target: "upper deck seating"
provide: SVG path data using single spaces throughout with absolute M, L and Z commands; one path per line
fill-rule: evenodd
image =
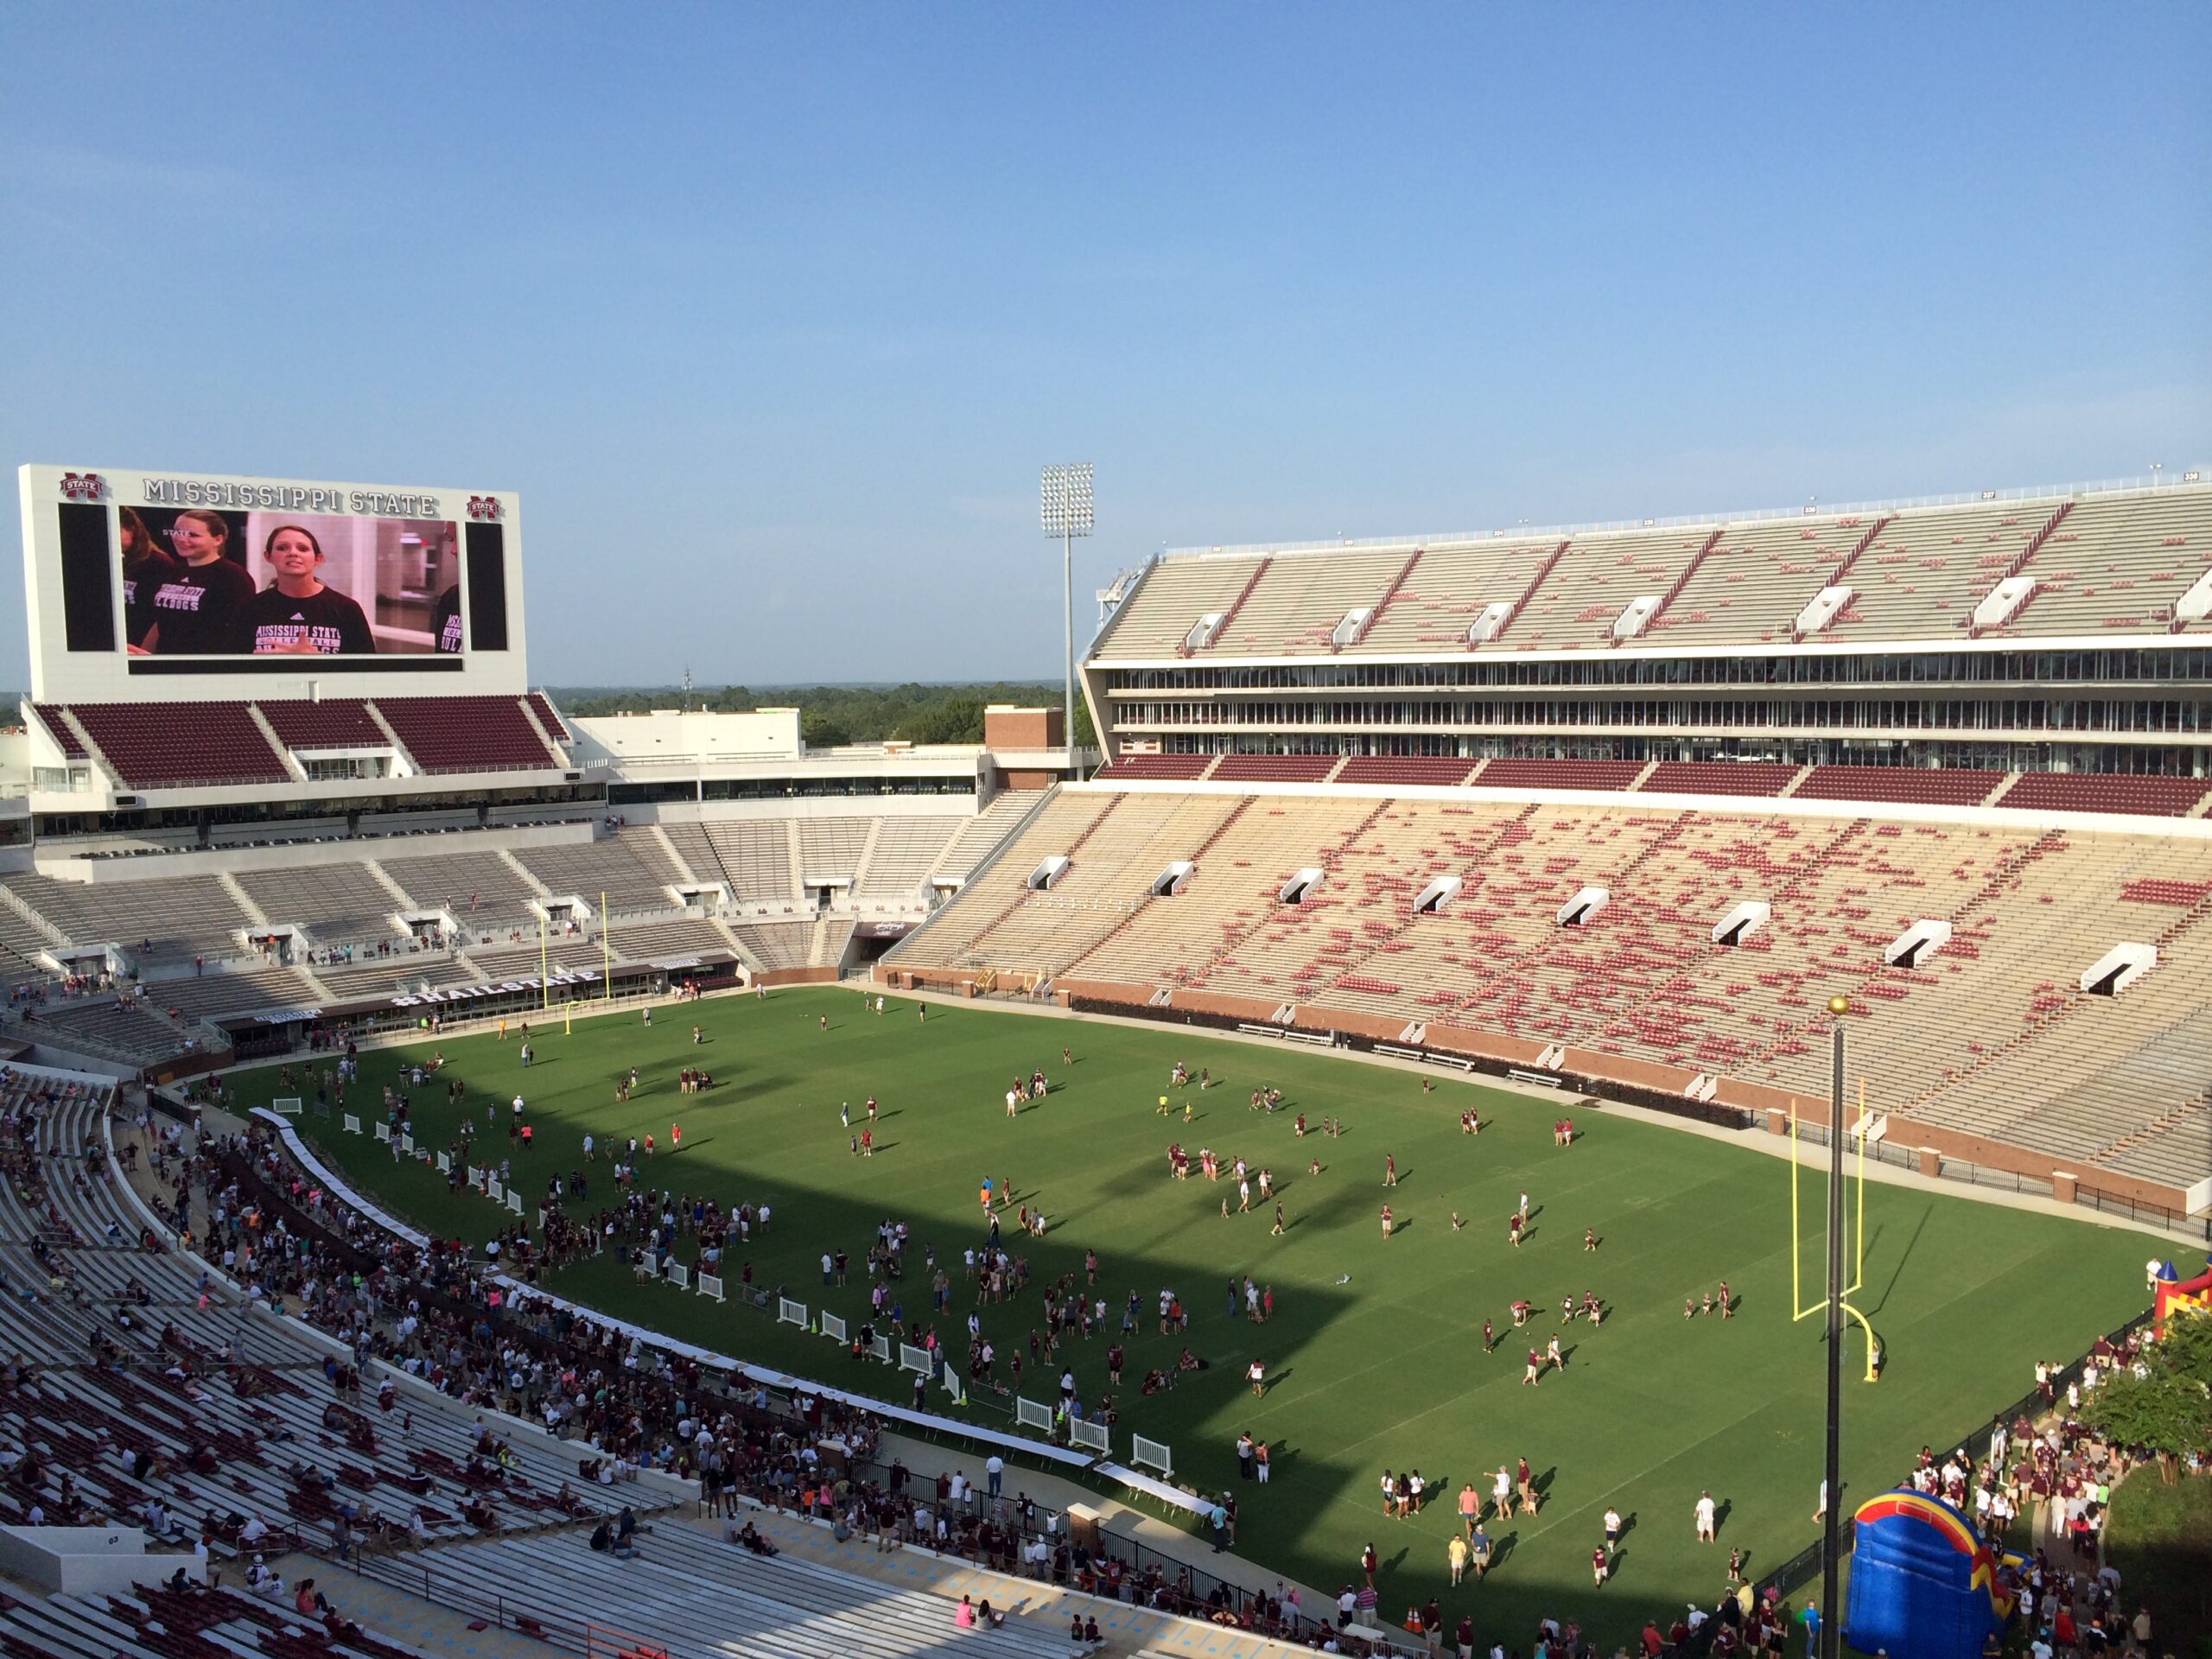
M 1362 652 L 1412 652 L 1464 650 L 1470 645 L 1470 631 L 1491 604 L 1511 605 L 1521 600 L 1536 570 L 1558 545 L 1557 540 L 1531 542 L 1502 539 L 1427 548 L 1357 645 Z
M 1093 646 L 1093 654 L 1103 660 L 1169 659 L 1176 657 L 1204 614 L 1226 614 L 1262 562 L 1256 556 L 1216 559 L 1204 558 L 1163 561 L 1151 568 L 1135 592 L 1110 620 L 1104 634 Z
M 1644 762 L 1566 759 L 1504 757 L 1489 760 L 1473 782 L 1484 788 L 1582 790 L 1614 791 L 1629 790 L 1644 768 Z
M 681 878 L 656 838 L 646 830 L 628 828 L 590 842 L 556 843 L 518 849 L 514 856 L 556 895 L 574 894 L 597 910 L 603 893 L 607 909 L 614 913 L 670 909 L 677 903 L 672 893 Z
M 73 760 L 89 758 L 89 752 L 74 728 L 68 724 L 60 706 L 49 704 L 34 704 L 33 708 L 41 723 L 54 739 L 65 757 Z
M 875 846 L 861 876 L 861 891 L 869 894 L 900 898 L 918 895 L 926 880 L 965 823 L 964 818 L 934 816 L 921 817 L 887 817 L 881 820 Z
M 194 702 L 161 704 L 73 704 L 70 709 L 124 785 L 136 788 L 288 782 L 292 776 L 254 719 L 248 703 Z
M 2212 786 L 2212 779 L 2148 775 L 2037 772 L 2022 774 L 1999 803 L 2005 808 L 2173 817 L 2186 816 Z
M 1853 595 L 1821 636 L 1827 639 L 1890 641 L 1963 637 L 1974 609 L 2052 516 L 2057 501 L 1906 511 L 1889 522 L 1843 579 Z
M 1408 556 L 1404 550 L 1349 550 L 1280 556 L 1271 559 L 1261 578 L 1208 650 L 1217 654 L 1325 655 L 1333 651 L 1332 635 L 1351 610 L 1376 605 Z
M 1796 620 L 1873 523 L 1872 518 L 1855 514 L 1813 521 L 1777 519 L 1731 524 L 1655 624 L 1654 638 L 1670 647 L 1747 643 L 1774 644 L 1789 641 Z
M 1231 753 L 1223 755 L 1210 775 L 1211 781 L 1318 783 L 1336 770 L 1341 757 L 1332 754 L 1280 754 Z
M 558 765 L 523 712 L 519 700 L 507 696 L 375 698 L 375 708 L 391 727 L 419 770 L 430 773 L 553 769 Z
M 2175 604 L 2212 565 L 2212 488 L 2199 487 L 2081 499 L 2022 570 L 2037 583 L 2031 598 L 2004 624 L 1984 635 L 1997 638 L 2105 637 L 2115 632 L 2159 632 L 2173 616 Z M 2210 624 L 2200 620 L 2184 631 L 2202 633 Z
M 1659 762 L 1639 786 L 1639 793 L 1686 793 L 1738 796 L 1778 796 L 1801 769 L 1792 763 L 1719 761 L 1715 762 Z
M 365 699 L 340 698 L 320 700 L 259 700 L 256 704 L 280 740 L 291 748 L 390 748 L 391 740 L 372 716 Z
M 1408 755 L 1404 756 L 1372 755 L 1347 757 L 1336 781 L 1349 784 L 1393 784 L 1450 787 L 1465 783 L 1476 763 L 1473 760 L 1452 756 Z
M 1117 781 L 1146 780 L 1187 780 L 1200 778 L 1215 761 L 1215 755 L 1201 753 L 1130 753 L 1117 757 L 1099 775 Z
M 968 820 L 928 873 L 937 880 L 965 880 L 973 868 L 1002 841 L 1022 818 L 1037 806 L 1043 795 L 1040 791 L 1005 791 L 993 799 L 976 817 Z
M 1929 804 L 1957 806 L 1980 804 L 2004 779 L 2004 773 L 1974 769 L 1834 766 L 1816 766 L 1793 794 L 1796 799 Z
M 711 820 L 705 826 L 707 836 L 729 878 L 737 884 L 736 898 L 747 901 L 796 900 L 800 896 L 793 865 L 789 820 L 776 818 Z
M 1714 526 L 1630 531 L 1574 537 L 1490 649 L 1549 649 L 1603 646 L 1612 643 L 1614 625 L 1636 599 L 1663 597 L 1711 537 Z
M 496 853 L 463 853 L 379 859 L 379 866 L 420 908 L 449 908 L 465 925 L 470 917 L 516 918 L 526 913 L 537 891 L 507 861 Z

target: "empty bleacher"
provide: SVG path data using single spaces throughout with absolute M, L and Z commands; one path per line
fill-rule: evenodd
M 156 1009 L 159 998 L 149 997 L 146 1005 L 134 1006 L 117 1000 L 103 998 L 47 1004 L 37 1009 L 30 1031 L 42 1027 L 56 1034 L 61 1047 L 68 1047 L 73 1039 L 130 1060 L 144 1064 L 181 1052 L 188 1046 L 184 1032 Z
M 2212 489 L 2086 498 L 2076 502 L 2066 518 L 2022 570 L 2037 584 L 2031 598 L 2005 623 L 1985 638 L 2106 637 L 2114 632 L 2157 632 L 2172 618 L 2174 603 L 2212 566 Z
M 1255 556 L 1217 559 L 1204 558 L 1166 561 L 1155 564 L 1146 575 L 1132 602 L 1122 606 L 1093 647 L 1093 656 L 1100 659 L 1151 659 L 1175 658 L 1203 614 L 1227 613 L 1262 562 Z
M 732 954 L 729 942 L 711 920 L 684 918 L 626 925 L 611 930 L 610 941 L 616 957 L 639 962 L 657 962 L 689 957 L 728 957 Z
M 1201 777 L 1214 763 L 1216 757 L 1211 754 L 1175 753 L 1134 753 L 1119 756 L 1100 774 L 1115 781 L 1166 780 L 1173 781 L 1187 780 Z
M 287 782 L 291 775 L 244 702 L 186 702 L 71 705 L 70 709 L 119 780 L 128 787 L 143 789 L 197 785 Z
M 733 923 L 730 929 L 747 952 L 767 971 L 810 966 L 817 928 L 813 920 L 785 923 Z
M 1681 793 L 1733 796 L 1778 796 L 1801 769 L 1794 764 L 1730 761 L 1697 762 L 1669 761 L 1657 764 L 1638 786 L 1642 793 Z
M 1411 785 L 1433 786 L 1452 786 L 1466 783 L 1477 763 L 1473 760 L 1451 756 L 1398 756 L 1374 755 L 1348 757 L 1336 781 L 1349 784 Z
M 1530 542 L 1500 540 L 1426 548 L 1378 617 L 1374 619 L 1357 646 L 1369 652 L 1462 651 L 1468 646 L 1470 630 L 1491 605 L 1518 602 L 1541 564 L 1558 546 L 1555 539 Z
M 680 885 L 680 876 L 650 830 L 641 828 L 619 830 L 592 842 L 556 843 L 518 849 L 514 857 L 554 894 L 575 894 L 597 910 L 603 892 L 606 909 L 612 914 L 668 909 L 677 903 L 671 890 Z
M 527 913 L 537 892 L 513 866 L 494 851 L 379 858 L 379 866 L 409 896 L 418 909 L 448 908 L 466 925 L 470 917 L 515 918 Z
M 2020 775 L 1998 804 L 2018 810 L 2113 813 L 2137 816 L 2186 816 L 2212 786 L 2212 779 L 2143 775 L 2037 772 Z
M 0 880 L 77 945 L 113 942 L 133 952 L 162 957 L 222 955 L 239 948 L 238 932 L 251 922 L 217 875 L 198 875 L 127 882 L 79 883 L 60 880 L 27 871 L 0 876 Z
M 800 895 L 792 866 L 788 821 L 780 817 L 735 819 L 706 823 L 705 833 L 729 879 L 736 884 L 735 898 L 748 902 L 797 900 Z
M 1663 597 L 1713 535 L 1709 527 L 1633 531 L 1574 537 L 1490 649 L 1544 649 L 1605 645 L 1612 641 L 1614 626 L 1632 601 L 1642 596 Z
M 974 817 L 965 823 L 960 831 L 935 861 L 928 874 L 934 879 L 947 880 L 964 880 L 1039 802 L 1043 791 L 1020 791 L 1002 792 Z
M 375 708 L 397 734 L 417 769 L 428 773 L 550 769 L 559 765 L 524 712 L 520 700 L 511 696 L 378 697 Z
M 1980 804 L 2004 779 L 2005 774 L 1990 771 L 1955 768 L 1933 768 L 1830 765 L 1815 766 L 1794 792 L 1794 799 L 1968 806 Z
M 1821 637 L 1838 639 L 1899 640 L 1963 637 L 1975 607 L 2019 557 L 2059 505 L 2048 501 L 1904 512 L 1890 520 L 1844 578 L 1853 596 Z
M 64 711 L 56 704 L 34 704 L 33 709 L 41 724 L 54 738 L 66 758 L 73 760 L 89 758 L 89 753 L 82 739 L 64 717 Z
M 1328 654 L 1333 650 L 1332 634 L 1352 609 L 1375 606 L 1407 559 L 1405 550 L 1347 550 L 1275 556 L 1208 650 L 1217 653 L 1247 652 L 1268 656 Z
M 244 1013 L 272 1008 L 313 1007 L 323 1001 L 310 982 L 296 967 L 274 967 L 223 970 L 161 979 L 145 984 L 144 1000 L 183 1017 L 197 1019 L 220 1014 Z
M 849 884 L 856 878 L 874 820 L 864 817 L 799 818 L 800 875 L 803 882 L 844 880 Z
M 321 700 L 263 700 L 257 705 L 283 742 L 295 749 L 390 747 L 391 740 L 371 715 L 365 700 L 339 698 Z
M 1336 754 L 1281 754 L 1232 753 L 1223 755 L 1209 776 L 1209 781 L 1318 783 L 1330 777 L 1342 759 Z
M 1502 757 L 1488 760 L 1474 782 L 1485 788 L 1573 790 L 1615 791 L 1629 790 L 1643 770 L 1645 762 L 1633 761 Z
M 1773 519 L 1727 525 L 1718 542 L 1654 624 L 1654 637 L 1676 647 L 1724 644 L 1788 642 L 1799 617 L 1876 520 L 1871 516 L 1852 515 L 1809 522 Z
M 919 897 L 927 880 L 968 819 L 933 816 L 920 817 L 887 817 L 881 820 L 875 845 L 861 876 L 860 891 L 864 896 L 902 899 Z
M 239 871 L 234 878 L 270 924 L 291 924 L 306 929 L 318 943 L 331 944 L 390 937 L 397 931 L 393 918 L 398 900 L 359 862 Z

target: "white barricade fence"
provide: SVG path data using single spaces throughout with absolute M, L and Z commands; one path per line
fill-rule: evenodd
M 821 1334 L 833 1338 L 842 1343 L 848 1340 L 847 1325 L 843 1318 L 824 1311 L 819 1316 Z
M 966 1397 L 961 1379 L 957 1370 L 947 1366 L 942 1379 L 942 1384 L 956 1404 L 966 1404 Z
M 496 1202 L 504 1200 L 505 1190 L 502 1183 L 497 1178 L 486 1179 L 485 1189 L 486 1195 Z
M 667 1276 L 669 1282 L 679 1289 L 689 1289 L 690 1285 L 690 1270 L 682 1263 L 671 1262 L 669 1267 Z
M 779 1297 L 778 1323 L 794 1323 L 803 1328 L 808 1324 L 808 1311 L 805 1305 L 784 1297 Z
M 358 1116 L 348 1113 L 342 1115 L 342 1132 L 357 1135 L 362 1133 L 361 1122 Z
M 506 1208 L 512 1212 L 520 1217 L 524 1212 L 524 1207 L 520 1192 L 510 1187 L 505 1193 Z
M 720 1302 L 724 1300 L 723 1282 L 720 1276 L 701 1273 L 696 1276 L 695 1283 L 697 1293 Z
M 481 1166 L 469 1166 L 467 1171 L 467 1185 L 474 1189 L 480 1189 L 484 1184 L 486 1172 Z
M 449 1154 L 441 1151 L 435 1154 L 435 1167 L 440 1174 L 449 1174 L 452 1168 L 452 1160 Z
M 274 1098 L 271 1103 L 272 1109 L 283 1116 L 296 1117 L 302 1116 L 303 1102 L 301 1096 Z
M 1110 1432 L 1104 1425 L 1071 1419 L 1069 1427 L 1069 1439 L 1071 1446 L 1092 1451 L 1103 1456 L 1110 1455 Z
M 1147 1466 L 1154 1468 L 1164 1478 L 1172 1478 L 1173 1471 L 1171 1449 L 1168 1445 L 1134 1434 L 1132 1443 L 1131 1463 L 1140 1467 Z
M 1053 1417 L 1052 1410 L 1046 1407 L 1018 1396 L 1015 1402 L 1015 1420 L 1017 1427 L 1037 1430 L 1050 1437 L 1053 1430 Z
M 388 1142 L 392 1139 L 390 1125 L 386 1122 L 379 1121 L 373 1125 L 374 1138 L 378 1141 Z
M 903 1343 L 899 1344 L 899 1363 L 900 1369 L 917 1372 L 927 1376 L 932 1370 L 931 1356 L 928 1350 Z
M 415 1141 L 410 1132 L 404 1132 L 400 1135 L 398 1143 L 402 1152 L 408 1154 L 412 1154 L 415 1149 Z
M 330 1103 L 327 1099 L 319 1095 L 314 1105 L 315 1115 L 319 1118 L 327 1121 L 331 1116 Z
M 893 1359 L 890 1339 L 880 1333 L 872 1337 L 870 1340 L 869 1353 L 873 1358 L 889 1363 Z

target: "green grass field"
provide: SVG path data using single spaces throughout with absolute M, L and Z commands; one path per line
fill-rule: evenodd
M 1241 1552 L 1332 1592 L 1374 1541 L 1387 1615 L 1442 1591 L 1447 1612 L 1520 1640 L 1546 1609 L 1575 1612 L 1608 1643 L 1719 1589 L 1728 1547 L 1742 1546 L 1756 1574 L 1808 1544 L 1821 1455 L 1822 1351 L 1816 1319 L 1792 1322 L 1788 1165 L 1740 1145 L 1581 1108 L 1571 1149 L 1552 1145 L 1555 1104 L 1440 1076 L 1432 1096 L 1406 1071 L 1176 1032 L 963 1007 L 868 1013 L 852 991 L 795 990 L 659 1010 L 650 1032 L 632 1014 L 535 1028 L 536 1065 L 489 1036 L 438 1041 L 475 1101 L 524 1093 L 538 1143 L 516 1172 L 527 1199 L 581 1162 L 581 1136 L 656 1135 L 652 1184 L 773 1205 L 774 1236 L 753 1242 L 755 1281 L 856 1319 L 866 1311 L 865 1248 L 887 1215 L 951 1261 L 978 1238 L 978 1179 L 1003 1179 L 1052 1218 L 1051 1236 L 1028 1248 L 1038 1286 L 1097 1253 L 1116 1327 L 1125 1294 L 1175 1286 L 1193 1313 L 1189 1341 L 1211 1369 L 1150 1400 L 1133 1384 L 1179 1347 L 1147 1317 L 1130 1350 L 1116 1454 L 1133 1429 L 1173 1444 L 1179 1476 L 1205 1488 L 1235 1484 L 1234 1438 L 1246 1427 L 1276 1448 L 1273 1484 L 1242 1487 Z M 1900 1187 L 1869 1185 L 1864 1309 L 1888 1348 L 1885 1380 L 1866 1386 L 1854 1332 L 1847 1386 L 1847 1500 L 1890 1484 L 1923 1441 L 1945 1444 L 2026 1390 L 2037 1357 L 2070 1357 L 2141 1306 L 2143 1241 L 2125 1231 Z M 677 1336 L 817 1380 L 906 1398 L 905 1382 L 752 1310 L 639 1285 L 607 1261 L 564 1271 L 553 1288 Z M 352 1178 L 425 1228 L 481 1240 L 505 1213 L 310 1114 L 301 1126 Z M 1499 1558 L 1486 1583 L 1448 1592 L 1445 1554 L 1458 1487 L 1523 1455 L 1540 1475 L 1541 1513 L 1491 1529 Z M 1163 1151 L 1171 1139 L 1269 1166 L 1281 1179 L 1289 1230 L 1274 1239 L 1264 1206 L 1224 1221 L 1218 1203 L 1231 1183 L 1171 1182 Z M 1520 1385 L 1527 1339 L 1481 1350 L 1483 1319 L 1508 1332 L 1512 1300 L 1535 1302 L 1537 1344 L 1557 1330 L 1561 1297 L 1599 1294 L 1608 1317 L 1560 1331 L 1570 1363 L 1532 1389 Z M 1435 1499 L 1410 1521 L 1382 1516 L 1376 1477 L 1414 1465 Z M 983 1314 L 1001 1360 L 1041 1318 L 1035 1289 Z M 1226 1316 L 1226 1281 L 1246 1272 L 1274 1288 L 1276 1318 L 1263 1327 Z M 1609 1502 L 1630 1520 L 1613 1583 L 1593 1593 L 1588 1564 Z M 370 1052 L 351 1100 L 365 1122 L 403 1058 L 432 1046 Z M 1214 1077 L 1171 1126 L 1154 1111 L 1175 1058 Z M 880 1098 L 877 1155 L 855 1160 L 837 1110 Z M 443 1147 L 455 1126 L 437 1086 L 416 1105 L 417 1139 Z M 1683 1301 L 1726 1280 L 1740 1301 L 1737 1318 L 1684 1319 Z M 1054 1082 L 1050 1099 L 1006 1117 L 1007 1082 L 1040 1067 Z M 1376 1222 L 1385 1154 L 1396 1157 L 1398 1234 L 1385 1243 Z M 1707 1486 L 1722 1506 L 1718 1546 L 1694 1542 L 1691 1506 Z M 817 1256 L 842 1246 L 855 1262 L 849 1287 L 823 1293 Z M 1822 1198 L 1806 1177 L 1807 1286 L 1816 1274 Z M 1103 1338 L 1073 1361 L 1086 1400 L 1104 1388 Z M 1342 1139 L 1293 1139 L 1298 1111 L 1345 1120 Z M 939 1327 L 960 1357 L 970 1299 L 956 1264 L 954 1316 Z M 1528 1240 L 1511 1249 L 1504 1224 L 1523 1188 L 1535 1206 Z M 679 1095 L 677 1069 L 703 1063 L 718 1079 L 710 1095 Z M 1287 1107 L 1272 1118 L 1247 1109 L 1255 1083 L 1281 1087 Z M 273 1069 L 238 1077 L 247 1105 L 278 1092 Z M 1251 1356 L 1266 1360 L 1272 1386 L 1255 1400 L 1242 1376 Z M 902 1287 L 908 1317 L 927 1309 L 926 1281 L 911 1271 Z M 613 1080 L 634 1064 L 644 1086 L 619 1105 Z M 613 1195 L 605 1161 L 592 1166 L 592 1203 Z M 1472 1103 L 1487 1126 L 1471 1139 L 1458 1121 Z

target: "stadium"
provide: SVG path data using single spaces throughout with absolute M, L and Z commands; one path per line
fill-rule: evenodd
M 1602 1644 L 1784 1630 L 1819 1572 L 1821 1176 L 1839 1132 L 1853 1168 L 1844 1505 L 1921 1478 L 1976 1516 L 1960 1548 L 2033 1546 L 2042 1512 L 2002 1524 L 2029 1484 L 1991 1443 L 2133 1351 L 2149 1310 L 2142 1261 L 2202 1254 L 2212 1203 L 2211 487 L 2196 470 L 2153 482 L 1514 532 L 1166 552 L 1114 582 L 1077 671 L 1096 749 L 1074 747 L 1064 709 L 991 708 L 981 745 L 807 745 L 797 709 L 566 715 L 530 674 L 522 500 L 509 492 L 159 472 L 79 461 L 20 471 L 32 687 L 0 751 L 0 939 L 8 970 L 6 1321 L 9 1570 L 50 1592 L 0 1610 L 14 1652 L 516 1652 L 759 1654 L 1079 1651 L 1160 1654 L 1418 1650 L 1555 1623 Z M 1830 1109 L 1840 1017 L 1847 1116 Z

